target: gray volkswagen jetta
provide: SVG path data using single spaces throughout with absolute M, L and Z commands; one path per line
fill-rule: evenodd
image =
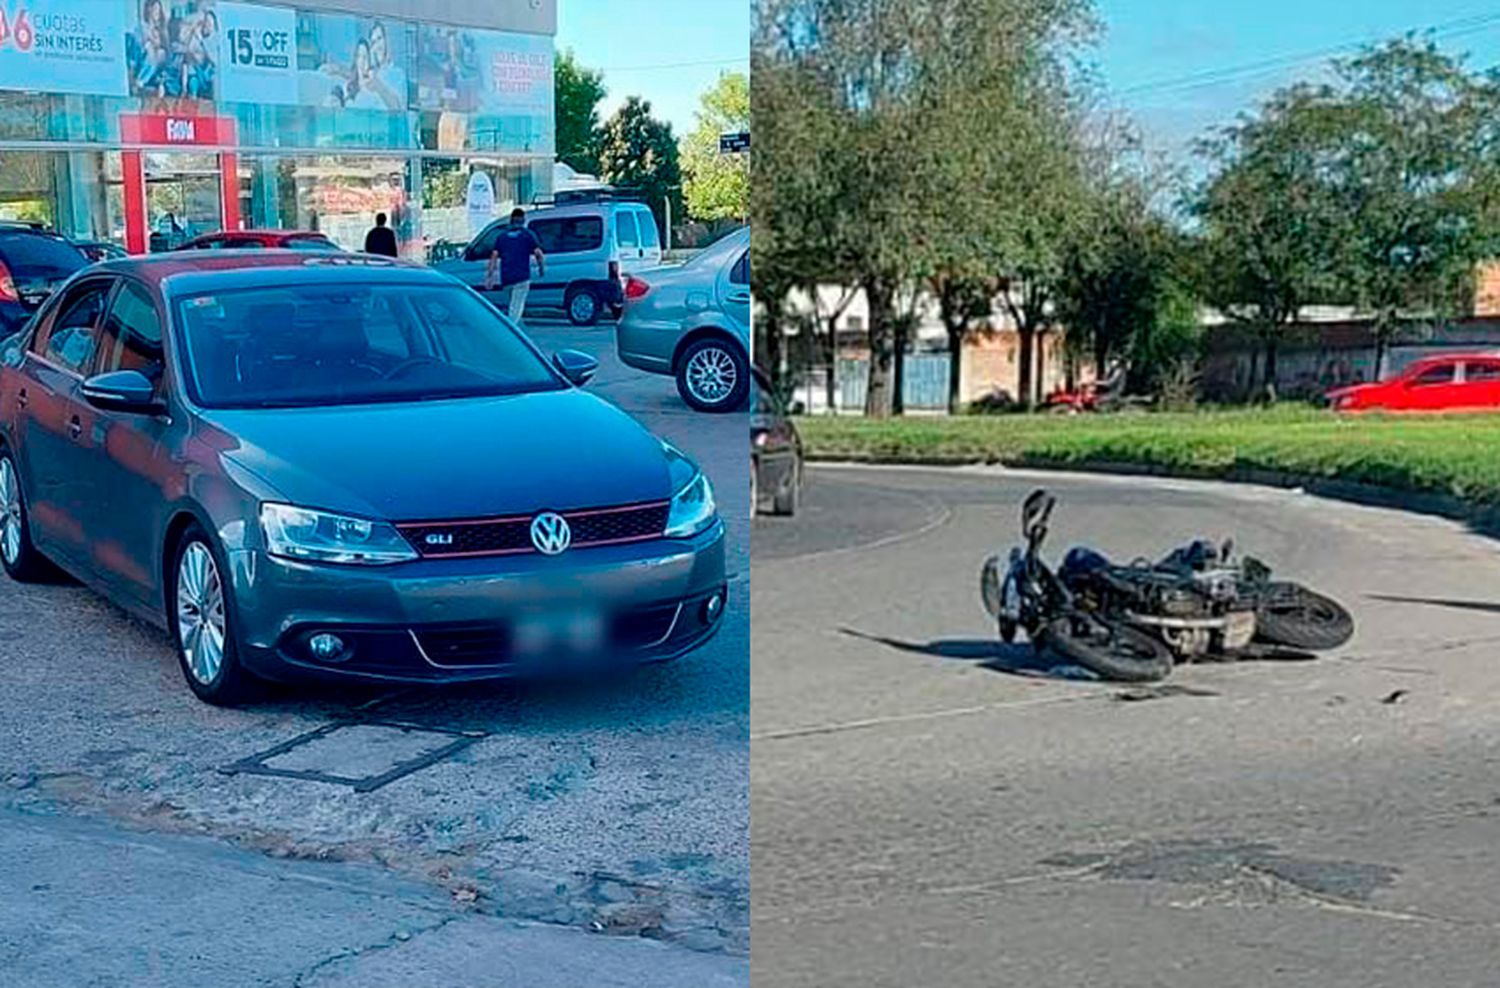
M 58 567 L 171 633 L 188 686 L 204 701 L 228 704 L 247 698 L 257 680 L 307 676 L 435 683 L 671 659 L 698 647 L 715 632 L 725 601 L 723 530 L 709 482 L 693 461 L 610 404 L 579 389 L 596 369 L 593 357 L 566 350 L 547 359 L 519 330 L 465 286 L 427 269 L 365 256 L 263 251 L 168 255 L 100 263 L 73 277 L 0 352 L 0 561 L 15 580 L 41 579 Z

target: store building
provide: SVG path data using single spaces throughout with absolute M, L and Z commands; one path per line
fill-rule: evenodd
M 376 211 L 390 214 L 405 255 L 416 257 L 463 242 L 500 211 L 546 197 L 552 189 L 555 130 L 553 100 L 555 0 L 264 0 L 0 0 L 0 218 L 42 221 L 79 240 L 111 240 L 134 252 L 160 249 L 205 232 L 228 228 L 319 229 L 344 246 L 359 247 Z

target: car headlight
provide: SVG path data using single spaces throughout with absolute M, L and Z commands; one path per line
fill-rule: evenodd
M 717 519 L 716 506 L 712 488 L 706 476 L 699 472 L 672 498 L 665 537 L 690 537 L 708 528 Z
M 260 516 L 268 553 L 274 556 L 313 562 L 360 565 L 383 565 L 418 559 L 418 554 L 390 524 L 305 509 L 283 504 L 267 503 L 262 505 Z

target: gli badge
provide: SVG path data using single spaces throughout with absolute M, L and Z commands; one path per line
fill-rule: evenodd
M 530 526 L 530 537 L 537 550 L 546 555 L 558 555 L 569 548 L 572 536 L 569 524 L 562 516 L 554 512 L 543 512 L 534 518 Z

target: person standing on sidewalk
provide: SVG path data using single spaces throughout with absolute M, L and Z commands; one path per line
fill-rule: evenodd
M 532 259 L 536 259 L 538 276 L 545 276 L 545 258 L 539 241 L 535 234 L 525 226 L 525 211 L 518 207 L 512 211 L 509 225 L 500 231 L 489 259 L 484 282 L 485 292 L 494 291 L 498 266 L 500 289 L 510 291 L 506 310 L 512 321 L 520 325 L 530 288 Z
M 394 231 L 387 225 L 387 215 L 383 212 L 378 212 L 375 218 L 375 226 L 368 231 L 365 239 L 364 248 L 365 253 L 387 256 L 394 258 L 399 256 L 397 240 Z

